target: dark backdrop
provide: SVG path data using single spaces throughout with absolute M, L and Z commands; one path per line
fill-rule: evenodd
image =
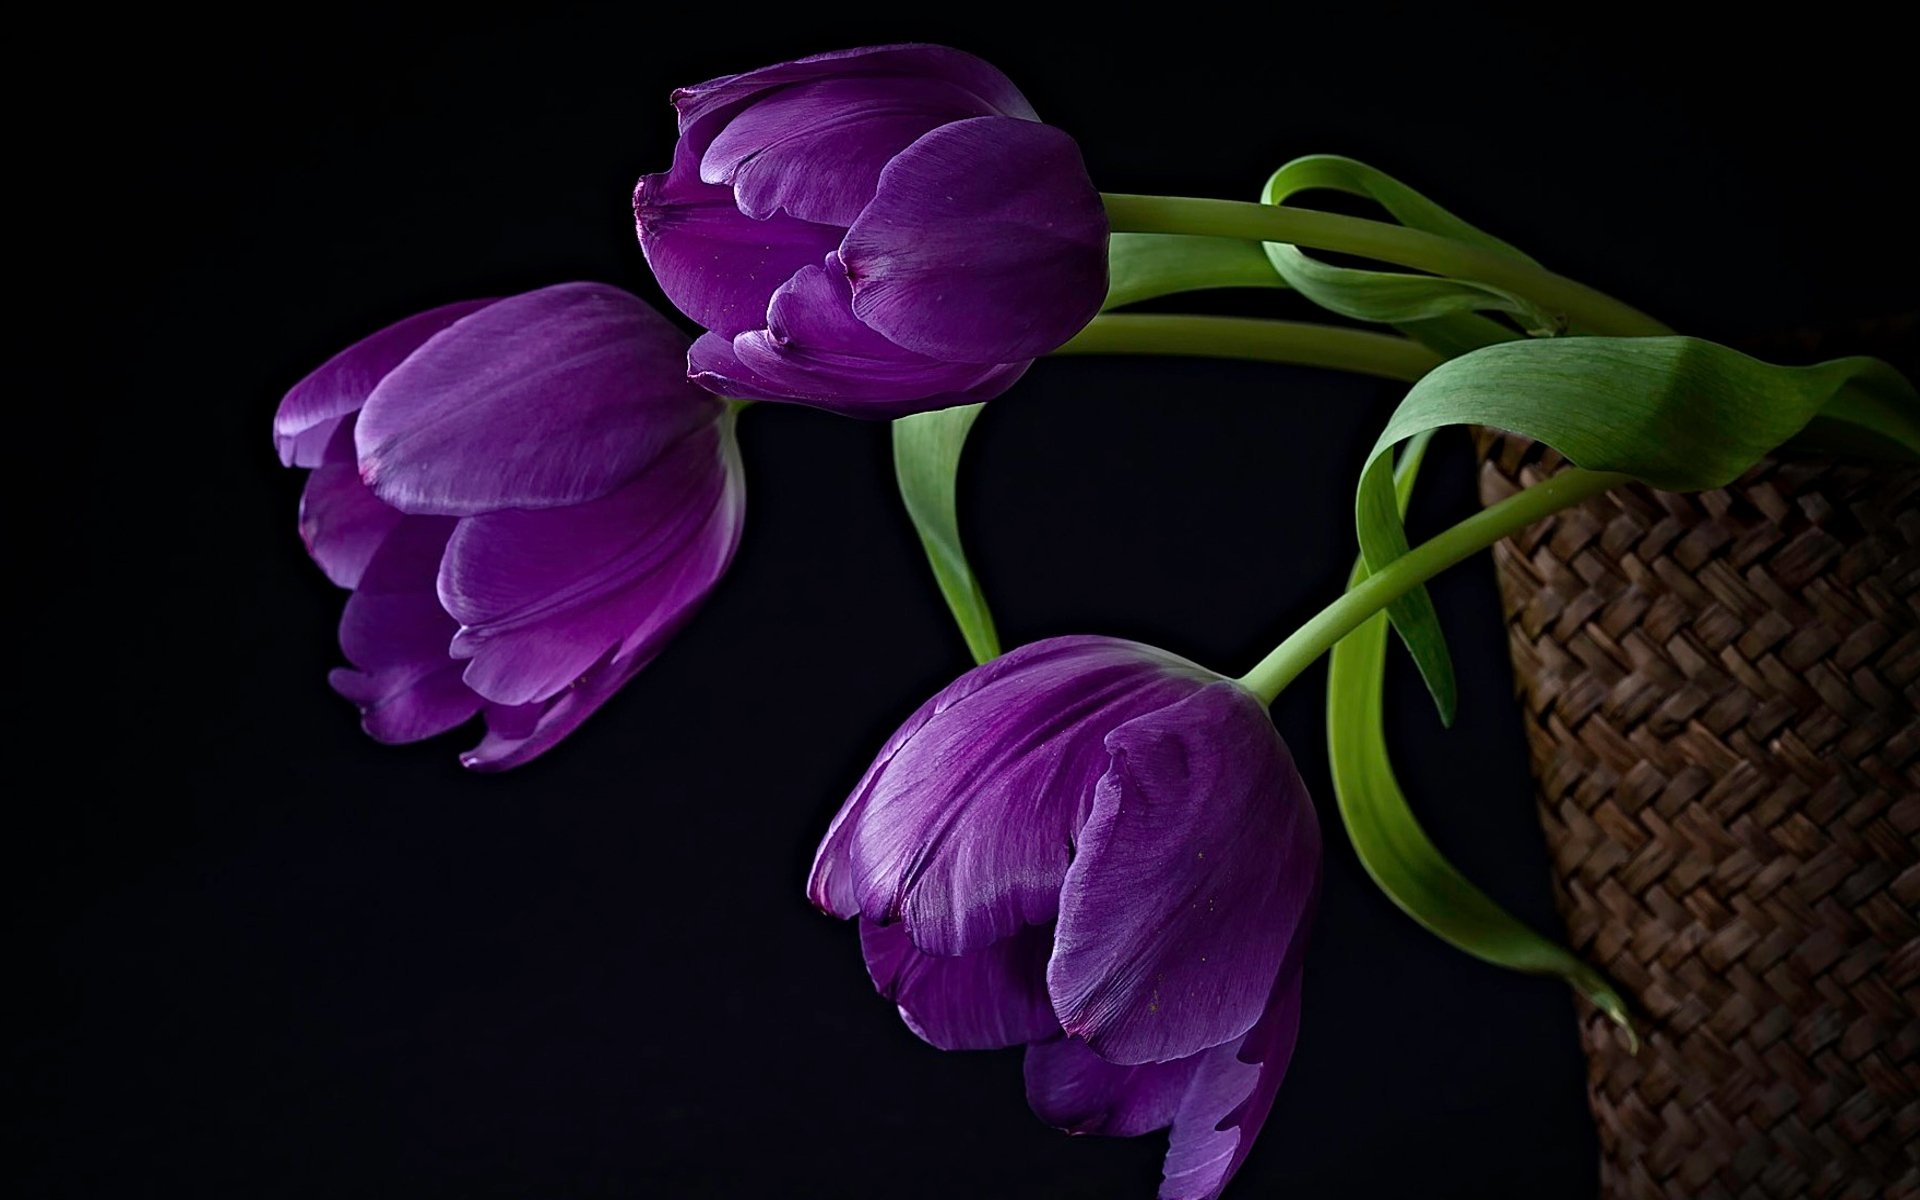
M 888 730 L 967 662 L 893 495 L 886 428 L 765 405 L 742 422 L 751 498 L 746 540 L 720 594 L 656 664 L 555 753 L 501 778 L 463 774 L 458 736 L 404 749 L 374 746 L 325 684 L 341 597 L 306 560 L 293 527 L 300 478 L 275 464 L 267 429 L 278 395 L 332 351 L 398 317 L 441 302 L 587 277 L 657 296 L 630 232 L 629 185 L 670 153 L 669 87 L 809 51 L 903 38 L 949 41 L 991 57 L 1081 143 L 1101 187 L 1252 198 L 1273 165 L 1307 151 L 1345 152 L 1378 164 L 1550 263 L 1695 331 L 1727 337 L 1912 308 L 1919 261 L 1909 196 L 1895 185 L 1913 108 L 1883 49 L 1898 40 L 1825 5 L 1796 28 L 1687 33 L 1657 11 L 1559 19 L 1542 7 L 1310 17 L 1280 6 L 1178 6 L 1055 40 L 1008 22 L 898 16 L 835 29 L 713 5 L 531 16 L 304 9 L 257 28 L 188 15 L 73 26 L 16 45 L 55 71 L 15 121 L 31 166 L 15 251 L 60 259 L 21 357 L 52 377 L 25 396 L 14 474 L 37 480 L 16 507 L 14 678 L 13 990 L 31 1003 L 10 1029 L 9 1091 L 28 1102 L 10 1161 L 37 1196 L 1149 1196 L 1162 1142 L 1062 1138 L 1026 1113 L 1016 1053 L 942 1055 L 915 1041 L 865 981 L 853 931 L 806 908 L 801 885 L 817 834 Z M 964 519 L 1009 644 L 1073 630 L 1137 636 L 1236 672 L 1335 592 L 1351 553 L 1351 480 L 1394 395 L 1386 385 L 1273 366 L 1044 362 L 980 424 L 964 476 Z M 1234 1195 L 1540 1197 L 1590 1194 L 1596 1157 L 1567 990 L 1484 966 L 1419 931 L 1364 879 L 1329 806 L 1316 670 L 1276 708 L 1329 827 L 1326 896 L 1309 960 L 1305 1032 L 1286 1087 Z M 1455 861 L 1521 915 L 1555 928 L 1490 571 L 1478 560 L 1436 588 L 1462 672 L 1462 718 L 1443 734 L 1402 662 L 1395 665 L 1392 730 L 1420 814 Z M 1440 445 L 1421 504 L 1427 528 L 1470 510 L 1472 463 L 1459 437 Z

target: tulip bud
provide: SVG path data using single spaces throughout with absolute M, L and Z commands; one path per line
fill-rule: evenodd
M 484 714 L 488 735 L 462 762 L 475 769 L 503 769 L 529 760 L 555 744 L 651 660 L 712 590 L 738 544 L 743 514 L 742 477 L 728 405 L 687 383 L 679 370 L 687 339 L 637 298 L 610 287 L 578 282 L 502 299 L 451 305 L 401 321 L 340 353 L 288 392 L 275 419 L 276 442 L 286 465 L 313 468 L 302 499 L 300 529 L 314 559 L 333 582 L 351 590 L 340 627 L 341 647 L 354 668 L 333 671 L 332 686 L 360 707 L 366 732 L 381 742 L 419 741 Z
M 1020 92 L 996 69 L 969 54 L 933 45 L 903 45 L 825 54 L 712 81 L 674 93 L 681 135 L 670 171 L 642 178 L 633 199 L 641 245 L 662 287 L 680 310 L 707 329 L 688 357 L 693 380 L 727 396 L 804 403 L 855 416 L 888 418 L 991 398 L 1008 389 L 1034 359 L 1062 345 L 1098 313 L 1106 292 L 1107 219 L 1074 141 L 1058 128 L 1041 124 Z
M 808 892 L 822 910 L 859 921 L 870 975 L 918 1036 L 945 1050 L 1025 1045 L 1028 1101 L 1045 1121 L 1072 1132 L 1127 1136 L 1172 1127 L 1162 1200 L 1215 1198 L 1243 1160 L 1279 1089 L 1298 1029 L 1302 955 L 1319 882 L 1320 832 L 1303 784 L 1261 701 L 1236 683 L 1158 649 L 1111 639 L 1074 636 L 1027 645 L 968 673 L 928 702 L 892 737 L 835 819 L 817 854 Z

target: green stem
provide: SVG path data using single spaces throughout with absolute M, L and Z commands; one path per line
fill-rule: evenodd
M 1630 480 L 1628 475 L 1569 468 L 1473 515 L 1381 567 L 1298 628 L 1239 681 L 1270 704 L 1305 667 L 1373 615 L 1432 576 L 1539 519 Z
M 1470 280 L 1509 291 L 1567 319 L 1570 324 L 1600 334 L 1623 336 L 1658 336 L 1672 333 L 1660 322 L 1596 290 L 1520 259 L 1396 224 L 1294 207 L 1198 198 L 1105 194 L 1103 198 L 1114 232 L 1189 234 L 1272 242 L 1352 254 L 1444 276 Z
M 1406 337 L 1304 322 L 1179 314 L 1107 314 L 1095 318 L 1082 332 L 1052 353 L 1067 355 L 1110 354 L 1165 355 L 1240 359 L 1306 365 L 1369 374 L 1407 382 L 1416 381 L 1444 360 L 1441 356 Z

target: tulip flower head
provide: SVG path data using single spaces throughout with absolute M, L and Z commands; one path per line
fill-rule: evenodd
M 681 311 L 707 329 L 688 357 L 692 379 L 726 396 L 807 403 L 850 415 L 887 418 L 990 398 L 1012 386 L 1033 359 L 1065 343 L 1097 313 L 1106 293 L 1108 220 L 1074 141 L 1061 130 L 1041 123 L 1021 93 L 995 68 L 968 54 L 935 45 L 903 45 L 821 54 L 676 91 L 680 135 L 670 171 L 642 178 L 633 197 L 640 242 L 661 286 Z
M 340 646 L 354 667 L 333 672 L 334 689 L 360 706 L 366 731 L 380 742 L 419 741 L 484 714 L 488 734 L 462 761 L 475 769 L 501 769 L 527 761 L 559 741 L 651 660 L 712 590 L 739 543 L 744 491 L 729 405 L 686 382 L 680 366 L 688 339 L 638 299 L 611 287 L 576 282 L 503 299 L 453 304 L 400 321 L 335 356 L 288 392 L 275 419 L 275 440 L 285 465 L 312 468 L 301 502 L 300 529 L 312 555 L 331 581 L 352 591 L 340 625 Z
M 970 672 L 924 704 L 889 741 L 834 820 L 817 854 L 808 893 L 824 912 L 858 920 L 869 974 L 916 1034 L 943 1050 L 1025 1045 L 1027 1098 L 1041 1119 L 1070 1132 L 1129 1136 L 1171 1127 L 1162 1200 L 1216 1197 L 1244 1159 L 1281 1083 L 1299 1026 L 1302 955 L 1319 882 L 1319 825 L 1295 767 L 1261 701 L 1237 683 L 1152 647 L 1100 637 L 1070 637 L 1030 644 Z

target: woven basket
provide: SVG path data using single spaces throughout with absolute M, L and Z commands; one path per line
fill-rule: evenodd
M 1626 991 L 1645 1041 L 1637 1056 L 1605 1019 L 1582 1001 L 1590 1099 L 1602 1146 L 1601 1193 L 1610 1200 L 1920 1198 L 1920 681 L 1920 472 L 1816 461 L 1768 460 L 1726 490 L 1683 496 L 1633 487 L 1592 499 L 1497 546 L 1494 552 L 1541 809 L 1571 943 Z M 1561 466 L 1558 456 L 1520 437 L 1482 432 L 1481 498 L 1493 503 Z

